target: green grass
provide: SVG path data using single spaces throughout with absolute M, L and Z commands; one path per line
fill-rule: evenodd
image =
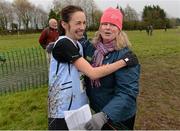
M 31 47 L 39 47 L 40 45 L 38 41 L 38 36 L 39 38 L 40 34 L 28 34 L 24 35 L 14 35 L 0 36 L 0 52 L 7 51 L 14 49 L 28 48 Z
M 126 31 L 133 46 L 132 49 L 135 51 L 139 58 L 141 65 L 140 93 L 138 99 L 138 108 L 135 126 L 135 129 L 176 129 L 180 129 L 180 86 L 180 29 L 173 29 L 166 32 L 163 30 L 156 30 L 153 32 L 153 36 L 147 36 L 146 32 L 134 31 Z M 0 129 L 47 129 L 47 88 L 39 88 L 39 89 L 27 91 L 0 97 Z M 15 36 L 6 36 L 0 37 L 0 51 L 5 51 L 9 50 L 13 48 L 23 48 L 35 46 L 39 46 L 38 42 L 38 38 L 39 34 L 33 34 L 35 35 Z M 93 37 L 94 32 L 90 32 L 87 34 L 91 37 Z
M 138 109 L 136 123 L 136 129 L 180 129 L 180 106 L 179 102 L 180 98 L 180 56 L 180 37 L 178 37 L 180 30 L 176 29 L 177 30 L 169 30 L 165 32 L 161 30 L 155 30 L 152 37 L 148 36 L 143 32 L 127 32 L 130 39 L 133 45 L 133 49 L 137 54 L 140 60 L 142 69 L 141 73 L 140 86 L 141 84 L 140 90 L 140 94 L 138 100 Z
M 139 55 L 140 58 L 144 58 L 149 57 L 151 58 L 164 57 L 166 56 L 178 54 L 180 50 L 180 37 L 178 37 L 178 34 L 180 34 L 180 29 L 175 29 L 177 30 L 169 30 L 166 32 L 165 32 L 162 30 L 156 30 L 153 32 L 153 36 L 146 36 L 148 35 L 144 32 L 139 32 L 135 31 L 127 32 L 127 33 L 129 37 L 131 42 L 132 42 L 133 48 Z
M 3 130 L 7 130 L 5 129 L 11 130 L 15 130 L 13 129 L 20 130 L 30 130 L 47 129 L 47 88 L 38 88 L 38 89 L 26 91 L 27 92 L 20 92 L 3 96 L 0 97 L 0 104 L 1 102 L 0 109 L 0 129 Z

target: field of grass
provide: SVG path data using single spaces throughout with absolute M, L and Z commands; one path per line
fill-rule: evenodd
M 45 87 L 43 88 L 31 89 L 27 91 L 21 92 L 16 93 L 3 96 L 0 97 L 0 104 L 1 102 L 0 109 L 0 130 L 25 130 L 34 130 L 47 129 L 47 87 Z
M 178 30 L 170 30 L 166 32 L 159 30 L 155 31 L 152 37 L 149 37 L 145 34 L 141 32 L 140 33 L 134 32 L 128 32 L 130 39 L 133 44 L 133 48 L 138 55 L 139 56 L 142 68 L 141 73 L 140 86 L 141 84 L 140 90 L 140 94 L 138 100 L 138 109 L 136 123 L 136 129 L 180 129 L 180 102 L 179 104 L 180 96 L 180 41 L 180 37 L 178 37 L 180 34 L 180 29 Z
M 156 30 L 153 32 L 153 36 L 149 36 L 143 31 L 126 31 L 132 44 L 132 48 L 139 58 L 141 66 L 140 93 L 138 99 L 138 108 L 135 126 L 135 129 L 176 129 L 180 129 L 180 86 L 180 29 L 173 29 L 166 32 L 163 30 Z M 47 129 L 47 87 L 41 88 L 24 92 L 21 92 L 4 96 L 0 96 L 0 129 Z M 39 34 L 31 34 L 33 35 L 13 36 L 6 36 L 0 37 L 0 51 L 6 51 L 11 50 L 14 48 L 23 48 L 35 46 L 35 47 L 39 46 L 38 42 L 38 38 Z M 91 38 L 94 32 L 89 32 L 88 34 Z
M 39 34 L 28 34 L 24 35 L 14 35 L 0 36 L 0 52 L 8 51 L 10 50 L 19 49 L 33 47 L 39 47 L 38 38 L 41 35 Z

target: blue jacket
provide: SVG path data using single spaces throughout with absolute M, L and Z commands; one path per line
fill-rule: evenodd
M 126 120 L 130 118 L 135 115 L 136 111 L 136 99 L 139 92 L 139 85 L 140 69 L 140 65 L 136 65 L 138 66 L 130 67 L 125 67 L 107 76 L 100 79 L 101 86 L 99 87 L 92 87 L 91 84 L 90 80 L 86 77 L 87 94 L 89 98 L 91 108 L 96 112 L 100 112 L 101 111 L 107 114 L 110 119 L 114 122 L 118 122 Z M 112 63 L 115 61 L 119 60 L 125 53 L 129 51 L 129 48 L 124 48 L 118 51 L 114 51 L 110 53 L 106 56 L 105 57 L 103 61 L 103 64 Z M 84 54 L 86 59 L 91 63 L 92 61 L 92 57 L 95 50 L 91 44 L 84 46 Z

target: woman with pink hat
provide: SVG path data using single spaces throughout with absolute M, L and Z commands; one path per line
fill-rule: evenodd
M 85 129 L 92 130 L 121 130 L 125 129 L 132 130 L 134 126 L 136 111 L 136 100 L 139 90 L 140 64 L 132 67 L 125 67 L 109 75 L 102 78 L 96 80 L 92 80 L 88 78 L 86 78 L 87 93 L 90 103 L 91 108 L 97 113 L 93 115 L 91 120 L 86 123 Z M 84 47 L 85 57 L 90 62 L 93 67 L 100 67 L 98 66 L 109 64 L 121 59 L 124 54 L 131 51 L 130 48 L 130 43 L 128 39 L 126 34 L 122 30 L 123 24 L 123 16 L 119 9 L 109 8 L 104 11 L 100 21 L 100 25 L 99 30 L 96 34 L 96 36 L 93 40 L 93 44 L 89 44 L 85 49 Z

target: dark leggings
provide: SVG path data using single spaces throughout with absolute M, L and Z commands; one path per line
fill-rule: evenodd
M 135 121 L 135 114 L 134 116 L 124 121 L 118 122 L 120 123 L 115 124 L 111 122 L 106 123 L 103 127 L 102 130 L 133 130 Z
M 48 130 L 68 130 L 68 128 L 64 118 L 48 118 Z

